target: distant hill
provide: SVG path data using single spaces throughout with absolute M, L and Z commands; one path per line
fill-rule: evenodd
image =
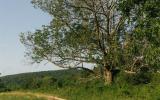
M 65 74 L 69 75 L 74 74 L 78 72 L 78 70 L 74 69 L 70 69 L 68 70 L 67 68 L 66 70 L 62 70 L 48 71 L 34 72 L 24 73 L 11 75 L 3 76 L 0 78 L 6 80 L 11 79 L 23 77 L 32 77 L 30 76 L 35 77 L 39 77 L 48 76 L 52 76 L 59 77 L 59 78 L 63 77 L 64 73 Z
M 48 71 L 36 72 L 24 73 L 20 74 L 12 75 L 5 76 L 0 78 L 3 83 L 9 88 L 13 90 L 16 89 L 23 89 L 36 88 L 40 88 L 42 86 L 56 86 L 57 84 L 61 85 L 65 82 L 71 79 L 70 83 L 72 81 L 74 81 L 74 77 L 76 79 L 75 77 L 78 77 L 82 75 L 82 71 L 81 70 L 73 69 L 67 69 L 65 70 Z

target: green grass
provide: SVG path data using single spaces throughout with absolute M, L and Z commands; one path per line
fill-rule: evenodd
M 124 86 L 120 87 L 112 85 L 113 86 L 107 87 L 103 87 L 103 89 L 99 87 L 89 87 L 88 90 L 85 86 L 67 87 L 62 88 L 58 89 L 51 88 L 45 89 L 42 88 L 42 89 L 33 90 L 33 92 L 40 92 L 52 94 L 57 95 L 57 96 L 65 98 L 69 100 L 160 100 L 160 85 L 158 84 L 155 85 L 151 84 L 146 84 L 148 85 L 131 86 Z
M 79 84 L 77 85 L 73 85 L 58 87 L 44 87 L 36 89 L 30 90 L 27 91 L 37 92 L 46 93 L 53 95 L 53 94 L 59 97 L 64 98 L 68 100 L 160 100 L 160 79 L 160 74 L 152 74 L 153 76 L 151 82 L 147 84 L 142 84 L 134 85 L 127 83 L 122 78 L 124 77 L 117 77 L 116 81 L 111 85 L 109 86 L 104 86 L 100 81 L 96 80 L 91 81 L 84 83 Z
M 5 82 L 10 82 L 7 87 L 11 87 L 13 91 L 23 91 L 27 92 L 27 91 L 35 93 L 43 93 L 63 98 L 69 100 L 160 100 L 160 75 L 159 73 L 153 74 L 153 73 L 149 76 L 151 76 L 151 80 L 150 82 L 146 84 L 132 84 L 132 81 L 135 83 L 133 79 L 129 82 L 125 79 L 127 75 L 121 73 L 117 75 L 117 76 L 114 80 L 113 84 L 109 86 L 104 86 L 104 84 L 99 80 L 95 79 L 91 81 L 83 80 L 83 81 L 78 79 L 84 76 L 81 76 L 77 75 L 77 72 L 71 71 L 71 74 L 69 71 L 65 73 L 58 72 L 54 73 L 56 75 L 54 75 L 49 72 L 51 74 L 47 74 L 47 72 L 45 72 L 45 74 L 40 73 L 36 73 L 34 77 L 33 72 L 31 76 L 30 74 L 11 76 L 7 77 L 8 79 L 7 78 Z M 7 99 L 5 99 L 5 96 L 4 97 L 0 96 L 0 99 L 1 100 L 1 98 L 4 98 L 3 100 L 38 100 L 35 98 L 31 99 L 27 99 L 20 97 L 15 98 L 17 99 L 9 99 L 6 97 Z M 18 86 L 18 82 L 20 81 L 25 83 L 25 85 L 20 86 L 18 88 L 13 86 L 12 83 L 11 85 L 13 79 L 13 81 L 14 85 Z M 27 83 L 31 87 L 28 88 L 24 88 L 22 87 L 27 85 Z M 34 82 L 33 79 L 31 82 L 31 78 L 34 78 Z M 30 81 L 26 81 L 27 78 Z M 12 80 L 7 80 L 10 79 L 13 78 Z M 140 78 L 143 80 L 144 76 L 143 78 Z M 42 99 L 37 99 L 39 100 L 41 100 Z M 138 76 L 135 77 L 138 78 Z M 38 81 L 35 80 L 38 79 Z M 56 77 L 54 76 L 57 75 Z
M 43 98 L 38 98 L 34 96 L 26 95 L 27 96 L 22 95 L 24 96 L 13 95 L 7 94 L 3 94 L 5 95 L 0 95 L 0 100 L 47 100 Z

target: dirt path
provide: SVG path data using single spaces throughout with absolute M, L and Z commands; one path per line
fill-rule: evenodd
M 0 93 L 0 95 L 11 95 L 20 96 L 24 96 L 28 95 L 33 96 L 40 98 L 46 98 L 48 100 L 66 100 L 64 99 L 53 96 L 39 93 L 23 92 L 9 92 L 7 93 Z

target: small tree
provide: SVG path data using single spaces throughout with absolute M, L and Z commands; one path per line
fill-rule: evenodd
M 148 64 L 147 60 L 144 62 L 144 58 L 150 58 L 148 57 L 144 57 L 144 55 L 149 48 L 148 44 L 150 44 L 145 36 L 138 37 L 143 30 L 137 30 L 141 27 L 136 27 L 141 24 L 138 19 L 140 19 L 139 14 L 137 11 L 142 12 L 143 4 L 145 4 L 147 0 L 139 0 L 141 1 L 133 0 L 32 0 L 32 2 L 35 6 L 40 8 L 44 11 L 50 14 L 53 18 L 49 26 L 43 26 L 42 30 L 37 30 L 33 33 L 28 31 L 28 34 L 21 33 L 21 41 L 26 47 L 28 51 L 27 55 L 31 57 L 33 61 L 39 63 L 44 60 L 46 60 L 60 67 L 65 68 L 81 68 L 88 71 L 95 73 L 91 70 L 83 66 L 82 67 L 83 63 L 87 63 L 96 64 L 100 70 L 102 76 L 107 85 L 112 83 L 112 70 L 115 68 L 124 69 L 128 69 L 132 71 L 136 70 L 140 67 L 144 65 L 142 62 Z M 159 53 L 159 47 L 158 50 Z

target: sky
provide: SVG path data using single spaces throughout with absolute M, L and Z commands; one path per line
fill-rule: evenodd
M 35 64 L 33 65 L 29 64 L 28 60 L 24 57 L 25 53 L 25 49 L 19 40 L 19 36 L 21 32 L 33 31 L 36 29 L 42 28 L 40 27 L 43 25 L 47 25 L 51 21 L 51 17 L 46 13 L 45 13 L 39 9 L 35 9 L 31 3 L 30 4 L 30 0 L 0 0 L 0 72 L 3 76 L 6 75 L 22 73 L 29 72 L 44 71 L 51 70 L 55 70 L 59 69 L 55 66 L 51 64 Z

